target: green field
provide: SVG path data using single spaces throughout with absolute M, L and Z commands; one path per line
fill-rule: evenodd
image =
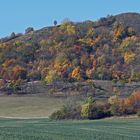
M 47 119 L 0 119 L 0 140 L 140 140 L 140 119 L 114 120 L 108 120 L 88 121 L 51 121 Z

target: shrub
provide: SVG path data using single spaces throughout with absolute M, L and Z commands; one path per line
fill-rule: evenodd
M 75 107 L 71 108 L 66 107 L 68 106 L 63 106 L 61 109 L 51 114 L 50 119 L 55 120 L 71 119 L 80 119 L 81 118 L 80 113 L 81 109 L 80 106 Z
M 80 116 L 81 110 L 81 106 L 76 106 L 78 107 L 75 107 L 69 110 L 66 116 L 67 119 L 81 119 L 81 114 Z
M 124 99 L 121 99 L 117 96 L 116 95 L 109 98 L 108 101 L 110 105 L 110 111 L 112 115 L 118 115 L 116 116 L 125 115 L 135 114 L 137 111 L 138 110 L 140 109 L 140 93 L 139 91 L 135 91 L 137 92 L 134 92 L 129 96 Z
M 87 97 L 89 98 L 86 98 L 83 105 L 82 104 L 81 113 L 82 118 L 89 119 L 98 119 L 103 118 L 109 116 L 110 116 L 109 108 L 108 104 L 103 104 L 101 105 L 96 103 L 96 101 L 91 97 Z
M 84 118 L 89 118 L 90 116 L 90 114 L 92 106 L 95 102 L 95 101 L 92 96 L 87 97 L 84 101 L 83 105 L 81 107 L 81 116 Z
M 65 106 L 63 106 L 60 110 L 56 111 L 55 112 L 51 114 L 50 119 L 55 120 L 61 120 L 66 118 L 67 111 Z
M 101 105 L 94 104 L 90 105 L 89 103 L 84 105 L 83 104 L 81 112 L 81 116 L 86 119 L 99 119 L 103 118 L 108 117 L 111 115 L 108 109 L 105 104 Z
M 120 98 L 116 95 L 115 96 L 111 96 L 108 100 L 108 102 L 110 105 L 110 110 L 109 108 L 111 115 L 119 116 L 122 115 L 124 110 L 120 107 L 122 107 L 122 103 Z
M 138 117 L 140 117 L 140 111 L 138 111 L 137 114 Z
M 133 107 L 135 109 L 133 110 L 138 110 L 140 107 L 140 91 L 136 91 L 134 92 L 133 92 L 130 96 L 125 99 L 124 100 L 124 106 L 127 108 Z
M 89 118 L 90 117 L 90 113 L 91 105 L 88 103 L 84 104 L 82 106 L 81 112 L 81 116 L 84 118 Z
M 35 30 L 34 29 L 33 27 L 29 27 L 25 30 L 25 34 L 27 34 Z
M 110 115 L 110 113 L 108 109 L 105 109 L 105 104 L 103 105 L 98 105 L 96 104 L 92 106 L 90 114 L 89 119 L 99 119 L 107 117 L 111 116 Z
M 10 81 L 10 82 L 6 84 L 5 90 L 8 95 L 18 93 L 20 90 L 21 92 L 21 84 L 23 84 L 22 81 L 18 80 L 16 81 Z

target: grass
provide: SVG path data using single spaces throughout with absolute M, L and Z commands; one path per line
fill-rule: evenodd
M 16 119 L 0 119 L 0 140 L 140 140 L 140 121 L 139 119 L 115 120 L 108 120 L 88 121 L 51 121 L 47 119 L 27 119 L 29 120 L 21 119 L 22 120 Z
M 63 104 L 66 99 L 55 98 L 47 97 L 29 96 L 30 97 L 26 96 L 19 97 L 7 96 L 5 97 L 0 97 L 0 116 L 20 117 L 46 117 L 50 115 L 53 112 L 59 109 Z

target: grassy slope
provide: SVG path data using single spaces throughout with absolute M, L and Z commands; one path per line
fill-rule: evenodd
M 140 140 L 140 120 L 138 119 L 115 120 L 108 120 L 88 121 L 59 121 L 61 122 L 50 121 L 47 119 L 36 119 L 28 120 L 4 119 L 0 119 L 0 140 L 52 140 Z
M 13 97 L 9 96 L 7 97 L 0 97 L 0 116 L 11 117 L 46 117 L 50 115 L 53 112 L 58 109 L 62 106 L 65 99 L 54 98 L 46 97 L 36 97 L 38 96 L 32 97 L 27 97 L 29 96 L 23 97 Z

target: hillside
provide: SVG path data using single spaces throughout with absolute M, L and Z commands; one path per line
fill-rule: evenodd
M 139 63 L 140 57 L 140 14 L 136 13 L 125 13 L 114 16 L 109 16 L 102 18 L 97 21 L 89 21 L 79 22 L 75 23 L 70 21 L 64 21 L 61 25 L 43 28 L 39 30 L 35 31 L 31 28 L 27 29 L 25 34 L 16 34 L 12 33 L 10 37 L 7 37 L 0 40 L 0 76 L 1 80 L 0 83 L 1 87 L 10 82 L 10 86 L 18 85 L 19 83 L 33 81 L 38 80 L 42 80 L 49 83 L 60 81 L 67 82 L 83 81 L 92 80 L 106 80 L 121 81 L 122 83 L 134 81 L 136 82 L 140 80 L 140 67 Z

